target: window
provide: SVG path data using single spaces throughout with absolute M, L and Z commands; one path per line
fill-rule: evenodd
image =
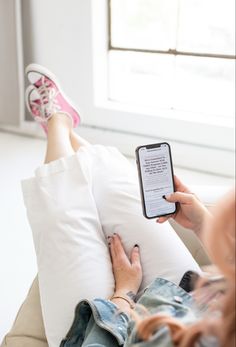
M 234 18 L 235 14 L 233 0 L 189 0 L 89 0 L 83 1 L 71 0 L 69 6 L 66 0 L 61 1 L 52 27 L 51 20 L 57 0 L 25 1 L 18 2 L 11 0 L 13 15 L 13 25 L 16 13 L 16 22 L 10 31 L 13 35 L 5 55 L 0 63 L 0 69 L 7 78 L 4 84 L 3 104 L 7 105 L 0 116 L 0 129 L 25 133 L 36 136 L 41 136 L 42 132 L 36 124 L 28 120 L 24 106 L 24 66 L 33 61 L 46 66 L 58 76 L 66 92 L 81 109 L 83 124 L 79 129 L 80 134 L 92 142 L 117 146 L 125 155 L 134 156 L 135 147 L 141 144 L 164 141 L 168 141 L 172 146 L 175 166 L 226 176 L 234 176 L 234 167 L 235 147 L 233 117 L 234 111 L 235 67 Z M 12 72 L 6 69 L 6 59 L 14 62 Z M 12 80 L 18 81 L 14 85 L 14 96 L 15 104 L 9 103 L 13 93 Z M 7 43 L 3 35 L 0 39 Z
M 109 99 L 124 104 L 133 104 L 154 109 L 159 117 L 161 112 L 156 110 L 171 110 L 171 117 L 175 117 L 195 121 L 204 120 L 211 124 L 233 124 L 235 111 L 235 0 L 110 0 L 109 13 L 110 26 L 109 55 Z

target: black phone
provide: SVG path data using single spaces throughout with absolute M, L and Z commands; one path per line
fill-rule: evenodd
M 170 194 L 175 191 L 174 180 L 173 166 L 172 162 L 171 149 L 169 144 L 165 142 L 161 143 L 147 145 L 141 146 L 136 149 L 136 160 L 138 169 L 143 212 L 144 216 L 149 219 L 155 218 L 172 214 L 176 212 L 176 204 L 167 202 L 162 196 Z

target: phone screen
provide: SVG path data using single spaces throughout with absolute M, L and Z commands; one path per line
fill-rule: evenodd
M 143 207 L 144 209 L 144 215 L 148 218 L 153 218 L 174 213 L 176 210 L 176 204 L 167 202 L 163 197 L 163 195 L 167 195 L 174 192 L 173 170 L 171 157 L 170 146 L 166 143 L 160 143 L 162 144 L 149 145 L 140 147 L 135 151 L 138 155 L 139 175 L 141 186 Z

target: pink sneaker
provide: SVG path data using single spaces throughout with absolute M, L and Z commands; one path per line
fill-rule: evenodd
M 26 74 L 29 80 L 32 85 L 27 88 L 26 93 L 26 104 L 28 109 L 32 116 L 36 121 L 40 123 L 46 133 L 47 133 L 47 122 L 55 113 L 59 113 L 66 114 L 72 121 L 72 126 L 76 127 L 81 123 L 81 118 L 79 113 L 69 100 L 64 94 L 57 81 L 56 77 L 49 71 L 45 68 L 39 65 L 35 64 L 30 64 L 26 69 Z

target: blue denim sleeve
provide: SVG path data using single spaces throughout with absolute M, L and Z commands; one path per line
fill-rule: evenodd
M 97 325 L 93 317 L 92 315 L 86 330 L 84 342 L 83 341 L 82 347 L 108 347 L 112 346 L 117 347 L 119 346 L 118 343 L 117 339 L 115 338 L 113 334 L 109 333 L 104 329 Z
M 65 339 L 61 342 L 60 347 L 116 347 L 123 346 L 127 336 L 127 330 L 129 322 L 128 316 L 124 313 L 119 311 L 116 305 L 109 301 L 101 299 L 96 299 L 91 301 L 84 300 L 77 305 L 75 312 L 75 317 L 72 326 Z
M 72 326 L 66 337 L 62 342 L 60 347 L 120 347 L 118 346 L 133 347 L 139 346 L 148 347 L 173 347 L 171 336 L 168 327 L 163 327 L 158 330 L 150 341 L 141 341 L 137 333 L 137 328 L 135 322 L 131 321 L 126 314 L 118 310 L 118 307 L 110 301 L 100 299 L 96 299 L 92 301 L 81 301 L 76 308 L 74 321 Z M 166 314 L 179 320 L 184 324 L 189 324 L 196 320 L 197 316 L 193 309 L 193 301 L 190 295 L 174 284 L 164 279 L 156 279 L 144 292 L 138 302 L 137 307 L 137 313 L 142 315 L 142 312 L 147 311 L 151 314 L 162 313 Z

